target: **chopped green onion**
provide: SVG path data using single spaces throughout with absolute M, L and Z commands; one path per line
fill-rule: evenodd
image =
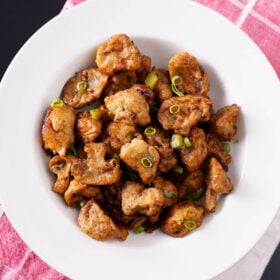
M 154 165 L 153 164 L 151 160 L 149 158 L 145 157 L 141 159 L 141 163 L 143 167 L 150 168 Z
M 185 228 L 186 228 L 190 231 L 191 231 L 197 228 L 197 224 L 192 220 L 185 220 L 184 223 Z
M 183 174 L 184 170 L 184 168 L 180 166 L 177 166 L 173 168 L 172 171 L 180 174 Z
M 134 233 L 139 234 L 145 231 L 145 227 L 142 225 L 138 226 L 138 227 L 134 229 Z
M 158 77 L 156 73 L 154 72 L 156 71 L 151 71 L 147 76 L 145 80 L 145 84 L 151 89 L 155 89 L 154 88 L 158 81 Z
M 183 147 L 184 146 L 183 137 L 181 135 L 177 134 L 173 134 L 171 140 L 171 147 L 174 149 L 179 149 Z
M 112 156 L 112 158 L 119 160 L 120 160 L 120 158 L 118 154 L 116 153 L 115 152 Z
M 189 138 L 188 137 L 184 137 L 184 142 L 186 146 L 187 147 L 191 147 L 192 145 L 192 144 Z
M 151 136 L 155 135 L 157 131 L 156 128 L 152 127 L 148 127 L 144 130 L 144 134 L 147 136 Z
M 79 92 L 83 92 L 85 89 L 86 91 L 86 89 L 88 85 L 86 81 L 81 81 L 77 83 L 76 86 L 76 90 Z
M 179 86 L 183 84 L 183 80 L 181 76 L 178 75 L 174 75 L 176 76 L 171 77 L 171 88 L 174 93 L 178 96 L 184 96 L 184 94 L 177 89 L 177 86 Z
M 196 200 L 202 197 L 205 192 L 205 188 L 201 187 L 203 188 L 199 188 L 199 189 L 192 192 L 186 195 L 185 199 L 188 200 Z
M 174 200 L 176 199 L 176 195 L 168 190 L 166 189 L 164 189 L 164 193 L 166 197 L 171 199 Z
M 63 106 L 64 104 L 62 100 L 60 99 L 54 99 L 51 104 L 51 106 L 55 108 L 59 108 Z
M 169 110 L 170 114 L 176 114 L 180 112 L 180 105 L 179 104 L 175 104 L 171 106 L 170 105 Z
M 101 117 L 102 113 L 100 108 L 96 108 L 89 110 L 90 116 L 95 120 L 99 120 Z
M 67 149 L 66 153 L 67 155 L 71 155 L 76 156 L 77 154 L 77 153 L 76 149 L 74 145 L 72 145 Z
M 80 204 L 81 209 L 87 202 L 87 200 L 83 199 L 82 199 L 79 204 Z
M 231 152 L 231 148 L 230 143 L 226 142 L 222 142 L 222 148 L 226 153 L 230 153 Z

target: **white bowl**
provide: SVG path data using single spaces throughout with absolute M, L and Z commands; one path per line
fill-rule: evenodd
M 208 279 L 228 268 L 249 251 L 262 235 L 274 216 L 279 205 L 280 195 L 277 170 L 280 138 L 277 120 L 280 100 L 278 79 L 269 63 L 254 43 L 230 22 L 208 9 L 192 2 L 180 0 L 137 1 L 133 0 L 114 1 L 105 0 L 101 1 L 89 1 L 55 18 L 38 31 L 21 49 L 9 67 L 1 82 L 0 124 L 1 128 L 0 149 L 1 183 L 0 188 L 1 202 L 11 222 L 25 242 L 44 260 L 59 271 L 74 279 L 152 279 Z M 93 63 L 97 46 L 116 33 L 126 33 L 134 40 L 144 54 L 151 56 L 153 65 L 166 68 L 168 59 L 177 52 L 187 51 L 196 56 L 208 72 L 211 84 L 210 96 L 218 108 L 226 104 L 238 103 L 241 110 L 238 126 L 238 143 L 233 145 L 233 160 L 229 173 L 235 186 L 234 192 L 222 199 L 215 214 L 207 216 L 201 228 L 184 238 L 175 239 L 161 233 L 136 235 L 132 233 L 125 242 L 111 241 L 102 243 L 93 240 L 80 231 L 76 221 L 77 211 L 66 206 L 58 195 L 50 191 L 53 179 L 48 170 L 48 159 L 41 147 L 40 129 L 43 116 L 52 99 L 58 97 L 65 82 L 75 72 Z

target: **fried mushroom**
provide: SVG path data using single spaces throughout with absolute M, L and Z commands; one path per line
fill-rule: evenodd
M 65 155 L 67 150 L 74 142 L 74 135 L 75 115 L 74 110 L 70 107 L 62 103 L 62 107 L 50 107 L 47 112 L 45 116 L 42 128 L 42 136 L 44 144 L 44 149 L 51 150 L 54 154 Z
M 173 94 L 170 84 L 171 86 L 171 83 L 168 70 L 162 69 L 158 69 L 155 67 L 153 67 L 153 70 L 156 74 L 158 78 L 158 81 L 153 90 L 155 93 L 160 103 L 169 98 L 173 96 Z
M 72 164 L 71 171 L 72 174 L 76 180 L 83 184 L 94 185 L 110 185 L 115 183 L 120 180 L 121 175 L 120 162 L 116 159 L 104 160 L 109 148 L 106 144 L 102 143 L 93 143 L 93 142 L 85 145 L 84 149 L 87 154 L 87 159 L 78 159 Z
M 181 97 L 172 97 L 168 99 L 163 101 L 158 111 L 158 119 L 161 124 L 165 130 L 174 129 L 175 133 L 183 135 L 188 136 L 191 127 L 195 125 L 199 122 L 204 122 L 209 120 L 211 115 L 212 103 L 208 98 L 201 96 L 197 96 L 189 94 Z
M 108 79 L 107 75 L 102 73 L 99 69 L 93 68 L 87 68 L 69 79 L 66 83 L 61 93 L 61 97 L 64 103 L 74 108 L 80 108 L 86 105 L 89 105 L 95 101 L 100 97 Z
M 118 240 L 123 241 L 128 237 L 128 232 L 126 228 L 122 226 L 116 224 L 101 208 L 94 200 L 89 200 L 81 209 L 78 218 L 78 223 L 80 226 L 82 231 L 84 232 L 92 238 L 98 241 L 104 241 L 113 238 L 120 239 Z

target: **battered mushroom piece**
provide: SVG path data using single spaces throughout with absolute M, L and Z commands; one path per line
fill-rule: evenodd
M 147 216 L 151 216 L 159 214 L 164 206 L 166 202 L 166 198 L 163 191 L 160 189 L 152 187 L 150 188 L 145 188 L 143 185 L 133 181 L 127 181 L 124 185 L 122 191 L 122 209 L 125 215 L 130 215 L 143 214 Z
M 103 140 L 104 143 L 108 144 L 112 148 L 114 152 L 119 153 L 122 146 L 127 143 L 130 143 L 131 141 L 134 137 L 136 133 L 136 131 L 135 126 L 124 124 L 126 123 L 112 122 L 107 126 Z
M 126 144 L 121 147 L 120 156 L 121 160 L 126 164 L 133 170 L 137 171 L 143 183 L 146 184 L 152 182 L 156 175 L 157 169 L 159 163 L 160 157 L 157 151 L 153 146 L 149 145 L 143 140 L 135 138 L 130 143 Z
M 237 132 L 237 128 L 236 124 L 237 122 L 238 112 L 239 110 L 237 104 L 232 104 L 234 105 L 226 106 L 222 108 L 214 114 L 212 116 L 210 120 L 210 131 L 215 133 L 217 135 L 223 140 L 226 141 L 230 141 L 236 133 Z
M 122 72 L 116 73 L 108 79 L 107 85 L 106 86 L 104 90 L 104 96 L 109 96 L 115 94 L 116 92 L 124 90 L 129 88 L 136 84 L 136 72 L 126 71 L 127 72 Z
M 65 202 L 66 202 L 68 206 L 76 207 L 80 205 L 81 200 L 86 199 L 86 200 L 93 199 L 98 203 L 102 203 L 104 199 L 102 193 L 100 189 L 100 187 L 96 186 L 85 185 L 74 179 L 70 182 L 69 188 L 65 191 L 64 196 Z
M 193 230 L 197 228 L 202 224 L 204 213 L 203 207 L 195 205 L 190 201 L 187 202 L 173 205 L 163 220 L 161 227 L 160 227 L 163 232 L 171 236 L 176 237 L 182 237 L 184 236 Z
M 178 196 L 179 200 L 186 199 L 187 195 L 192 193 L 204 187 L 204 181 L 205 177 L 204 174 L 201 170 L 197 170 L 184 175 L 184 174 L 180 176 L 178 181 L 176 182 L 176 186 L 178 190 Z
M 216 158 L 212 157 L 209 162 L 209 166 L 208 171 L 206 177 L 206 185 L 216 192 L 218 193 L 225 194 L 229 193 L 233 188 L 233 186 L 230 180 L 225 171 L 217 160 Z
M 95 68 L 88 68 L 78 73 L 67 81 L 63 89 L 61 95 L 62 100 L 63 99 L 64 103 L 74 108 L 80 108 L 86 105 L 88 105 L 99 99 L 106 84 L 108 79 L 108 76 L 104 74 Z
M 83 111 L 85 112 L 81 112 L 77 113 L 76 126 L 76 135 L 78 140 L 85 144 L 92 142 L 101 134 L 102 124 L 101 120 L 96 120 L 90 116 L 90 112 L 88 111 Z
M 176 186 L 170 181 L 162 178 L 163 177 L 158 176 L 154 179 L 153 184 L 154 188 L 158 188 L 158 189 L 162 190 L 165 196 L 165 200 L 163 208 L 164 207 L 171 206 L 177 201 L 178 193 Z M 155 219 L 154 222 L 156 221 Z
M 186 136 L 188 135 L 191 127 L 195 125 L 199 122 L 209 121 L 212 107 L 212 102 L 208 98 L 201 96 L 197 96 L 189 94 L 181 97 L 172 97 L 168 99 L 163 101 L 159 109 L 158 114 L 158 119 L 161 124 L 165 130 L 174 129 L 175 133 L 180 134 Z
M 155 134 L 150 136 L 146 135 L 145 138 L 146 142 L 156 148 L 160 156 L 160 160 L 159 164 L 158 169 L 161 172 L 166 172 L 175 166 L 177 162 L 177 158 L 174 153 L 173 149 L 170 144 L 171 140 L 167 132 L 162 130 L 159 126 L 157 126 L 152 128 L 156 129 L 156 133 Z
M 69 186 L 71 178 L 71 166 L 75 159 L 75 157 L 70 155 L 62 156 L 56 155 L 51 159 L 49 163 L 49 167 L 51 171 L 52 172 L 57 175 L 57 177 L 56 181 L 53 185 L 52 190 L 57 193 L 63 194 Z
M 108 216 L 94 200 L 89 200 L 81 209 L 78 218 L 78 222 L 80 226 L 82 231 L 84 232 L 92 238 L 98 241 L 104 241 L 112 238 L 116 238 L 123 241 L 127 238 L 128 232 L 126 228 L 122 226 L 116 225 L 112 219 Z
M 74 110 L 70 107 L 64 104 L 60 107 L 50 107 L 47 112 L 45 116 L 42 128 L 42 136 L 44 143 L 44 149 L 50 149 L 54 154 L 65 155 L 67 150 L 74 142 L 74 135 L 75 115 Z
M 163 69 L 158 69 L 154 67 L 153 66 L 153 71 L 157 74 L 158 78 L 158 81 L 153 90 L 155 93 L 160 102 L 162 102 L 167 99 L 173 96 L 173 94 L 170 84 L 171 86 L 171 82 L 169 77 L 169 73 L 167 70 Z
M 223 148 L 222 143 L 218 137 L 214 134 L 212 133 L 208 133 L 206 137 L 207 147 L 208 152 L 208 156 L 212 157 L 213 156 L 217 158 L 218 160 L 222 165 L 225 170 L 228 170 L 228 165 L 230 164 L 231 160 L 231 156 L 229 153 L 225 152 Z
M 125 123 L 129 125 L 134 125 L 138 124 L 142 126 L 149 124 L 151 120 L 149 112 L 149 106 L 144 96 L 139 92 L 133 88 L 131 88 L 126 90 L 117 92 L 115 95 L 108 96 L 104 99 L 105 105 L 110 112 L 115 115 L 114 120 L 116 122 L 120 122 Z
M 215 212 L 217 204 L 217 194 L 212 188 L 208 186 L 206 190 L 205 197 L 204 208 L 205 206 L 206 211 L 211 213 L 214 212 Z
M 191 143 L 191 147 L 184 146 L 183 148 L 179 150 L 180 157 L 182 161 L 185 165 L 187 170 L 190 171 L 194 171 L 198 169 L 200 167 L 207 155 L 207 151 L 206 138 L 204 131 L 199 128 L 195 127 L 191 129 L 188 137 Z
M 182 84 L 177 86 L 178 90 L 183 93 L 190 93 L 190 94 L 206 96 L 206 95 L 209 90 L 209 84 L 208 77 L 203 68 L 199 63 L 195 57 L 186 52 L 182 53 L 178 53 L 169 60 L 168 68 L 170 73 L 170 77 L 178 76 L 182 77 Z
M 122 71 L 136 71 L 142 69 L 142 57 L 140 52 L 138 48 L 128 36 L 124 34 L 118 34 L 109 38 L 105 44 L 100 45 L 97 51 L 96 62 L 99 69 L 104 73 L 110 76 L 117 72 Z
M 105 160 L 106 153 L 107 153 L 109 148 L 106 144 L 102 143 L 93 143 L 93 142 L 85 145 L 84 149 L 87 154 L 87 159 L 78 159 L 72 164 L 71 171 L 72 174 L 76 180 L 83 184 L 94 185 L 110 185 L 115 183 L 120 180 L 121 175 L 120 162 L 116 159 Z

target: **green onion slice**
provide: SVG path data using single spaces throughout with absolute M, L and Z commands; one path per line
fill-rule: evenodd
M 144 130 L 144 134 L 147 136 L 151 136 L 155 135 L 157 131 L 156 128 L 152 127 L 148 127 Z
M 172 171 L 176 173 L 183 174 L 184 170 L 184 168 L 180 166 L 175 166 L 177 167 L 172 168 Z
M 205 192 L 205 188 L 203 187 L 201 188 L 199 188 L 199 189 L 192 192 L 186 195 L 185 199 L 188 200 L 196 200 L 202 197 Z
M 96 108 L 89 110 L 90 116 L 95 120 L 99 120 L 101 117 L 102 113 L 100 108 Z
M 88 200 L 82 199 L 79 204 L 80 204 L 81 209 L 86 203 L 87 201 Z
M 76 149 L 74 145 L 71 145 L 66 151 L 66 155 L 71 155 L 76 156 L 77 154 L 77 153 Z
M 170 191 L 166 189 L 164 189 L 164 193 L 166 197 L 171 199 L 174 200 L 176 199 L 176 195 Z
M 174 149 L 179 149 L 183 147 L 184 145 L 183 137 L 181 135 L 177 134 L 173 134 L 171 140 L 171 147 Z
M 154 88 L 158 81 L 158 77 L 156 73 L 154 72 L 156 71 L 151 71 L 147 76 L 145 80 L 145 84 L 151 89 L 155 89 Z
M 116 153 L 115 152 L 112 156 L 112 158 L 119 160 L 120 160 L 120 158 L 118 154 Z
M 60 99 L 54 99 L 51 104 L 52 107 L 55 108 L 59 108 L 63 106 L 64 104 L 62 100 Z
M 190 231 L 191 231 L 197 228 L 197 226 L 196 222 L 195 222 L 192 220 L 185 220 L 184 223 L 185 228 L 186 228 Z
M 226 153 L 230 153 L 231 151 L 231 146 L 229 142 L 222 142 L 222 148 Z
M 83 92 L 85 89 L 86 91 L 86 89 L 88 85 L 86 81 L 81 81 L 77 83 L 76 86 L 76 90 L 79 92 Z
M 171 106 L 170 105 L 169 110 L 170 114 L 176 114 L 180 112 L 180 105 L 179 104 L 175 104 Z
M 145 157 L 141 159 L 141 163 L 143 167 L 150 168 L 154 165 L 153 164 L 151 160 L 149 158 Z
M 134 233 L 139 234 L 145 231 L 145 227 L 142 225 L 138 226 L 138 227 L 134 229 Z
M 183 80 L 181 76 L 177 75 L 176 75 L 172 77 L 171 78 L 171 88 L 175 95 L 176 94 L 178 96 L 184 96 L 184 94 L 178 90 L 177 86 L 179 86 L 183 84 Z
M 186 147 L 191 147 L 192 145 L 192 144 L 189 138 L 188 137 L 184 137 L 184 142 Z

